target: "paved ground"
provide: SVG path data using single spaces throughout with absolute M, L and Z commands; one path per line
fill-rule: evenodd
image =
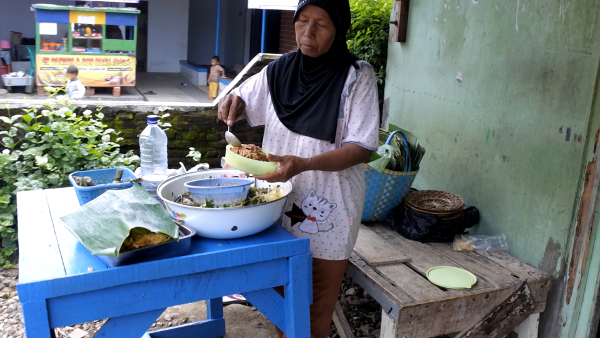
M 183 75 L 178 73 L 137 73 L 137 88 L 148 101 L 155 102 L 191 102 L 209 103 L 213 101 L 208 99 L 208 94 L 204 91 L 191 85 Z M 182 83 L 187 84 L 187 86 L 181 86 Z M 148 94 L 151 92 L 155 94 Z
M 202 103 L 212 103 L 212 100 L 208 100 L 208 87 L 193 87 L 181 73 L 138 73 L 136 87 L 122 87 L 121 92 L 121 96 L 118 98 L 112 97 L 112 88 L 98 88 L 93 96 L 84 98 L 84 100 L 119 101 L 137 101 L 162 102 L 171 102 L 195 104 Z M 4 100 L 20 100 L 24 99 L 31 100 L 39 100 L 45 96 L 38 96 L 36 92 L 32 94 L 27 94 L 23 92 L 22 87 L 16 87 L 14 93 L 5 93 L 0 89 L 0 103 Z

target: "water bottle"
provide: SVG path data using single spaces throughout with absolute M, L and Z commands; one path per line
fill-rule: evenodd
M 142 187 L 160 201 L 160 197 L 158 199 L 156 190 L 159 184 L 168 178 L 167 169 L 168 165 L 167 156 L 167 144 L 168 140 L 166 134 L 158 125 L 159 116 L 154 115 L 147 116 L 147 126 L 140 135 L 140 147 L 141 169 Z

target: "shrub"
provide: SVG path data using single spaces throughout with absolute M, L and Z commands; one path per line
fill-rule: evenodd
M 60 187 L 69 185 L 67 176 L 74 171 L 116 167 L 127 167 L 133 170 L 135 162 L 139 162 L 139 157 L 130 152 L 123 155 L 120 151 L 118 133 L 101 122 L 104 116 L 99 110 L 95 113 L 90 110 L 85 110 L 79 115 L 76 111 L 76 107 L 62 100 L 46 104 L 40 109 L 35 107 L 24 111 L 25 114 L 8 116 L 0 116 L 0 145 L 3 149 L 0 155 L 0 236 L 1 240 L 0 265 L 10 267 L 9 259 L 17 250 L 16 211 L 16 193 L 20 191 Z
M 382 102 L 385 84 L 385 80 L 387 59 L 389 30 L 389 24 L 392 7 L 392 0 L 350 0 L 351 13 L 352 19 L 352 25 L 348 33 L 348 46 L 349 50 L 360 58 L 370 63 L 373 67 L 375 71 L 377 80 L 380 102 Z

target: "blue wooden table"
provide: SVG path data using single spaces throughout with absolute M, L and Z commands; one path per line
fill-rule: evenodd
M 141 338 L 167 307 L 203 300 L 207 301 L 207 320 L 148 333 L 151 338 L 176 337 L 181 338 L 225 336 L 225 328 L 221 297 L 230 294 L 241 293 L 260 311 L 291 338 L 309 338 L 309 306 L 312 301 L 311 257 L 308 239 L 296 239 L 277 224 L 260 234 L 236 240 L 210 240 L 194 236 L 190 255 L 181 257 L 109 269 L 100 259 L 91 255 L 63 226 L 58 218 L 79 208 L 73 188 L 20 192 L 17 197 L 19 230 L 19 283 L 17 287 L 23 310 L 27 338 L 41 338 L 54 337 L 53 328 L 62 327 L 95 320 L 110 318 L 95 337 Z M 285 293 L 284 299 L 272 289 L 276 286 L 284 286 Z

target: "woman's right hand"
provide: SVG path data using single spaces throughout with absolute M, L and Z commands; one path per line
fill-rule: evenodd
M 231 126 L 235 122 L 241 120 L 245 118 L 245 112 L 246 104 L 243 99 L 235 95 L 228 94 L 218 103 L 218 119 L 224 121 L 227 125 Z

